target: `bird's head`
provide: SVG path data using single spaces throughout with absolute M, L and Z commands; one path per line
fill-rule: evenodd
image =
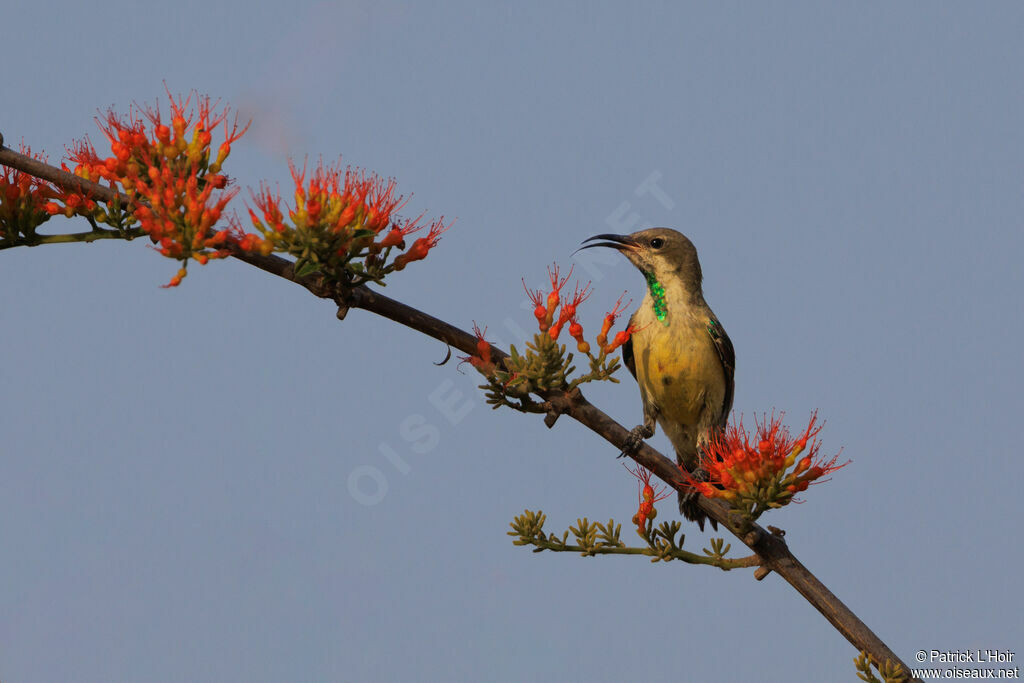
M 680 281 L 691 293 L 699 293 L 701 289 L 702 274 L 696 250 L 693 244 L 686 236 L 675 230 L 667 228 L 652 228 L 627 235 L 607 234 L 599 234 L 585 240 L 582 249 L 594 247 L 608 247 L 618 250 L 638 268 L 646 276 L 650 275 L 660 282 Z

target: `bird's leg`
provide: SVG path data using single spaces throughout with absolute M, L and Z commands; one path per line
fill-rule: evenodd
M 701 495 L 695 488 L 691 488 L 688 492 L 679 492 L 678 496 L 679 512 L 687 519 L 697 523 L 701 531 L 704 531 L 706 516 L 704 512 L 700 507 L 698 501 Z M 698 482 L 704 482 L 708 480 L 708 472 L 699 464 L 690 471 L 691 476 Z M 717 530 L 717 523 L 712 518 L 711 522 L 713 527 Z
M 684 512 L 684 507 L 691 508 L 695 506 L 691 505 L 701 496 L 700 492 L 696 488 L 692 488 L 688 493 L 680 493 L 679 498 L 679 502 L 680 512 Z M 698 482 L 704 482 L 708 481 L 708 472 L 703 466 L 699 464 L 689 471 L 693 479 Z
M 653 411 L 645 411 L 644 420 L 643 424 L 638 425 L 631 430 L 624 445 L 623 451 L 617 457 L 622 458 L 633 454 L 639 449 L 644 440 L 654 435 L 655 431 L 656 418 Z
M 679 512 L 687 519 L 697 523 L 701 531 L 704 531 L 706 515 L 699 505 L 699 499 L 702 494 L 695 488 L 691 487 L 687 492 L 678 492 Z M 702 461 L 699 457 L 690 470 L 690 475 L 696 482 L 708 482 L 710 473 L 702 466 Z M 713 518 L 710 524 L 717 531 L 717 522 Z M 683 466 L 683 459 L 679 457 L 677 452 L 677 461 Z M 706 442 L 699 444 L 702 450 Z

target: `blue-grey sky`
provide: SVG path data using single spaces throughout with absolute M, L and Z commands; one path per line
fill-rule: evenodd
M 4 9 L 5 77 L 0 131 L 60 159 L 64 144 L 95 129 L 95 112 L 193 88 L 225 100 L 255 121 L 225 167 L 245 188 L 266 180 L 288 193 L 287 158 L 323 155 L 393 176 L 412 199 L 406 212 L 458 218 L 430 258 L 395 276 L 386 293 L 468 329 L 474 319 L 505 345 L 532 323 L 519 278 L 536 286 L 589 235 L 654 224 L 676 227 L 692 237 L 704 265 L 705 293 L 738 349 L 736 412 L 786 411 L 794 424 L 819 409 L 826 449 L 854 461 L 797 505 L 762 518 L 784 529 L 794 553 L 907 661 L 919 650 L 1022 649 L 1020 452 L 1024 143 L 1024 8 L 1018 3 L 516 3 L 252 3 L 22 3 Z M 0 388 L 0 677 L 5 681 L 189 681 L 854 680 L 852 647 L 782 580 L 643 560 L 532 553 L 511 544 L 506 525 L 523 508 L 544 509 L 555 531 L 583 516 L 627 522 L 636 509 L 635 484 L 605 442 L 568 419 L 548 431 L 536 417 L 488 409 L 468 368 L 436 367 L 443 345 L 359 310 L 339 324 L 329 303 L 237 262 L 196 267 L 178 290 L 159 290 L 177 267 L 139 242 L 17 249 L 0 253 Z M 586 275 L 596 289 L 582 316 L 591 329 L 624 289 L 639 300 L 644 283 L 628 263 L 611 260 Z M 627 377 L 586 394 L 627 427 L 641 419 L 637 387 Z M 699 551 L 709 538 L 693 529 L 687 543 Z M 637 191 L 654 177 L 660 192 Z

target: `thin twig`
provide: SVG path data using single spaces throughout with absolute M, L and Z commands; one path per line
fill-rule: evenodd
M 109 230 L 97 230 L 85 232 L 49 235 L 36 234 L 28 238 L 15 241 L 0 243 L 0 250 L 21 246 L 37 246 L 45 244 L 74 243 L 88 243 L 105 239 L 119 239 L 128 241 L 146 235 L 142 229 L 136 228 L 123 231 Z
M 658 557 L 658 552 L 652 548 L 636 547 L 620 547 L 608 546 L 586 547 L 579 545 L 563 545 L 544 539 L 531 539 L 528 543 L 542 550 L 549 550 L 555 552 L 572 552 L 587 555 L 639 555 L 651 557 Z M 689 564 L 697 564 L 716 567 L 725 570 L 729 570 L 759 566 L 761 560 L 759 556 L 753 555 L 737 558 L 717 558 L 699 555 L 680 550 L 666 550 L 665 555 Z

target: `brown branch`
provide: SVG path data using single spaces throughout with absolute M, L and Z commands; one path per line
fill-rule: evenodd
M 68 190 L 83 194 L 95 200 L 110 202 L 119 197 L 123 203 L 128 203 L 132 201 L 127 195 L 121 194 L 108 187 L 103 186 L 8 148 L 3 145 L 4 139 L 0 132 L 0 164 L 16 169 L 45 180 Z
M 731 512 L 727 505 L 701 496 L 699 503 L 703 510 L 735 535 L 762 559 L 763 566 L 779 574 L 819 611 L 858 651 L 866 651 L 876 664 L 891 660 L 910 670 L 883 641 L 791 553 L 781 535 L 771 533 L 755 523 L 750 523 Z M 340 306 L 367 310 L 414 329 L 471 355 L 476 353 L 476 336 L 405 304 L 360 286 L 340 298 Z M 587 400 L 579 391 L 557 392 L 543 397 L 551 404 L 589 428 L 620 450 L 625 446 L 629 431 Z M 645 442 L 631 457 L 675 489 L 688 491 L 677 465 Z M 297 280 L 284 259 L 273 257 L 252 258 L 239 253 L 238 258 L 303 286 L 319 296 L 325 296 L 323 284 Z M 492 359 L 497 362 L 508 354 L 492 345 Z M 768 572 L 762 572 L 757 579 L 763 578 Z
M 698 502 L 707 515 L 728 529 L 761 558 L 763 568 L 754 574 L 760 580 L 770 571 L 776 572 L 810 603 L 859 651 L 866 651 L 876 665 L 889 661 L 900 663 L 907 672 L 911 670 L 866 625 L 791 553 L 781 536 L 734 515 L 724 503 L 701 497 Z M 250 254 L 236 249 L 232 256 L 262 270 L 302 286 L 318 297 L 334 299 L 339 307 L 338 317 L 342 319 L 350 308 L 360 308 L 382 316 L 439 340 L 470 355 L 476 354 L 476 337 L 428 314 L 362 286 L 347 291 L 319 275 L 296 277 L 293 262 L 279 257 Z M 543 396 L 550 410 L 545 422 L 551 427 L 558 414 L 566 414 L 591 429 L 619 450 L 625 446 L 629 431 L 591 403 L 577 389 L 571 392 L 555 391 Z M 0 134 L 0 163 L 106 202 L 119 196 L 125 202 L 129 197 L 4 147 Z M 677 464 L 645 443 L 630 457 L 677 490 L 688 491 Z M 508 355 L 492 346 L 492 359 L 497 363 Z

